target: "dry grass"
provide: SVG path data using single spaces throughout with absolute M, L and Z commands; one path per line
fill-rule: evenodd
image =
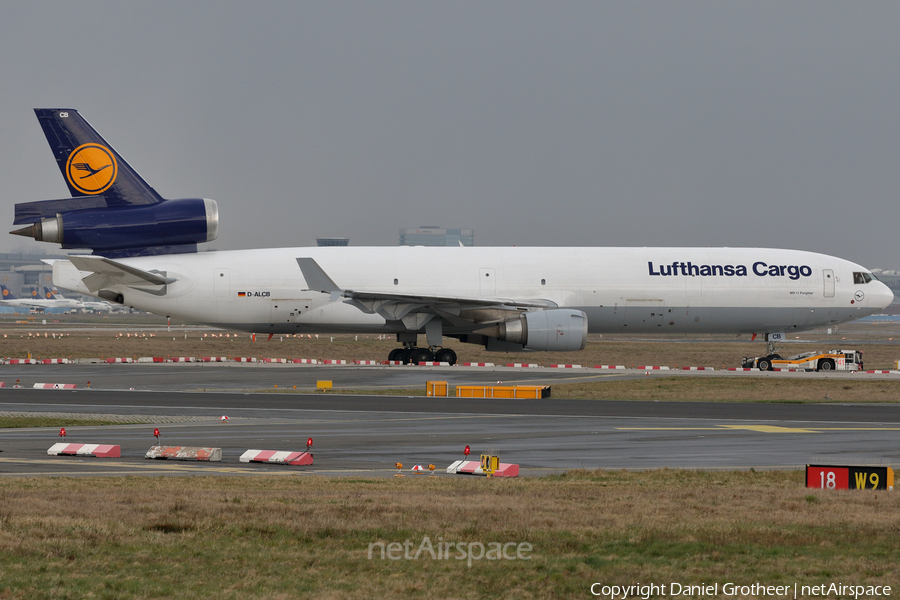
M 746 402 L 815 403 L 894 403 L 900 401 L 900 381 L 828 379 L 797 379 L 746 377 L 704 377 L 657 377 L 638 380 L 614 380 L 596 383 L 564 384 L 552 384 L 552 398 L 615 400 Z
M 230 337 L 211 337 L 213 332 L 175 326 L 167 334 L 164 320 L 154 316 L 87 317 L 83 315 L 59 315 L 58 323 L 50 319 L 45 326 L 37 320 L 24 324 L 9 318 L 0 320 L 0 356 L 23 358 L 30 352 L 34 358 L 71 358 L 169 356 L 229 356 L 366 360 L 384 360 L 391 349 L 398 346 L 393 339 L 379 340 L 374 336 L 335 335 L 309 338 L 275 336 L 269 342 L 266 335 L 259 335 L 255 343 L 247 333 L 215 332 L 217 336 L 228 334 Z M 641 336 L 614 336 L 591 338 L 585 351 L 572 353 L 488 353 L 478 346 L 460 343 L 449 338 L 444 341 L 460 355 L 460 362 L 491 362 L 498 364 L 516 362 L 545 364 L 572 363 L 593 366 L 597 364 L 685 366 L 711 366 L 717 368 L 738 366 L 742 356 L 755 356 L 765 353 L 765 344 L 745 336 L 739 341 L 731 336 L 690 336 L 700 341 L 685 341 L 687 336 L 657 336 L 653 341 L 642 341 Z M 900 348 L 888 339 L 896 336 L 900 342 L 900 324 L 858 325 L 838 336 L 814 332 L 802 335 L 804 340 L 817 339 L 816 344 L 788 344 L 781 352 L 786 355 L 814 349 L 825 350 L 840 347 L 858 348 L 864 351 L 867 368 L 888 369 L 900 358 Z M 74 324 L 84 319 L 97 329 L 75 328 Z M 124 333 L 131 333 L 138 337 L 116 337 Z M 53 334 L 65 334 L 57 339 Z M 866 342 L 855 347 L 854 342 Z
M 900 537 L 896 519 L 900 498 L 887 492 L 832 492 L 804 489 L 802 472 L 700 472 L 663 470 L 648 472 L 578 472 L 551 478 L 516 480 L 411 477 L 386 480 L 325 479 L 316 477 L 226 478 L 4 479 L 0 502 L 0 598 L 342 598 L 346 597 L 477 598 L 563 598 L 587 596 L 590 583 L 758 581 L 768 584 L 817 584 L 823 581 L 897 584 Z M 470 569 L 464 560 L 435 560 L 426 555 L 414 560 L 368 559 L 369 543 L 411 541 L 417 548 L 424 536 L 446 542 L 530 542 L 532 560 L 476 560 Z

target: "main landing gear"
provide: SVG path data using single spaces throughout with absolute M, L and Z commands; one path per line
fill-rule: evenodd
M 439 347 L 421 348 L 411 344 L 404 344 L 404 347 L 395 349 L 390 352 L 388 358 L 389 361 L 399 361 L 405 364 L 417 364 L 421 362 L 446 362 L 453 366 L 457 360 L 457 355 L 452 349 Z

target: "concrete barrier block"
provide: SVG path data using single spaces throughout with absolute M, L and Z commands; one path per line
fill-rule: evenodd
M 451 474 L 486 475 L 482 468 L 480 461 L 461 460 L 453 463 L 447 468 L 446 473 Z M 493 477 L 517 477 L 519 474 L 519 464 L 499 463 L 499 468 L 493 472 Z
M 170 446 L 154 446 L 149 449 L 145 456 L 146 459 L 194 460 L 198 461 L 221 462 L 221 448 L 190 447 Z
M 298 466 L 309 465 L 313 464 L 313 455 L 305 451 L 298 452 L 294 451 L 274 451 L 250 449 L 241 455 L 240 462 L 245 463 L 253 462 L 282 464 Z
M 55 443 L 48 451 L 48 455 L 58 455 L 85 456 L 106 457 L 117 458 L 121 457 L 121 449 L 119 445 L 87 444 L 65 443 Z

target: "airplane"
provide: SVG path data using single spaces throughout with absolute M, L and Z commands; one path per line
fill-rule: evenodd
M 0 296 L 2 296 L 2 304 L 8 306 L 35 309 L 41 311 L 48 308 L 73 308 L 70 304 L 72 301 L 61 302 L 53 298 L 51 293 L 45 287 L 45 296 L 41 297 L 36 288 L 31 288 L 31 298 L 19 298 L 4 284 L 0 284 Z
M 112 306 L 109 302 L 103 301 L 98 302 L 77 300 L 66 298 L 56 289 L 52 289 L 44 286 L 44 297 L 55 302 L 58 304 L 50 304 L 49 307 L 55 307 L 76 308 L 84 310 L 93 310 L 108 311 L 112 310 Z
M 394 334 L 399 345 L 386 358 L 407 363 L 458 361 L 455 351 L 442 345 L 444 336 L 499 352 L 582 350 L 590 333 L 679 334 L 762 334 L 769 352 L 791 332 L 839 324 L 879 312 L 893 301 L 893 292 L 864 267 L 841 258 L 798 250 L 760 248 L 496 247 L 308 247 L 197 252 L 197 244 L 217 238 L 218 205 L 211 199 L 164 199 L 73 109 L 34 109 L 73 198 L 16 204 L 14 225 L 27 225 L 10 233 L 93 251 L 53 263 L 53 283 L 59 287 L 183 321 L 264 334 Z

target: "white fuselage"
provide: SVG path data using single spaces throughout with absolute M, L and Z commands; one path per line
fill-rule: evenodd
M 586 313 L 590 333 L 747 333 L 786 332 L 836 324 L 879 312 L 893 300 L 893 293 L 878 280 L 854 283 L 868 269 L 836 257 L 802 251 L 753 248 L 702 248 L 378 247 L 311 247 L 225 251 L 127 258 L 116 261 L 146 271 L 158 272 L 175 281 L 163 287 L 117 284 L 104 288 L 122 296 L 124 305 L 190 322 L 261 333 L 392 333 L 406 330 L 401 322 L 365 312 L 326 293 L 310 290 L 295 259 L 310 256 L 341 289 L 389 294 L 516 300 L 542 300 Z M 98 295 L 81 281 L 91 273 L 80 272 L 65 260 L 54 264 L 54 285 L 82 293 Z M 453 334 L 453 324 L 446 324 L 444 333 Z

